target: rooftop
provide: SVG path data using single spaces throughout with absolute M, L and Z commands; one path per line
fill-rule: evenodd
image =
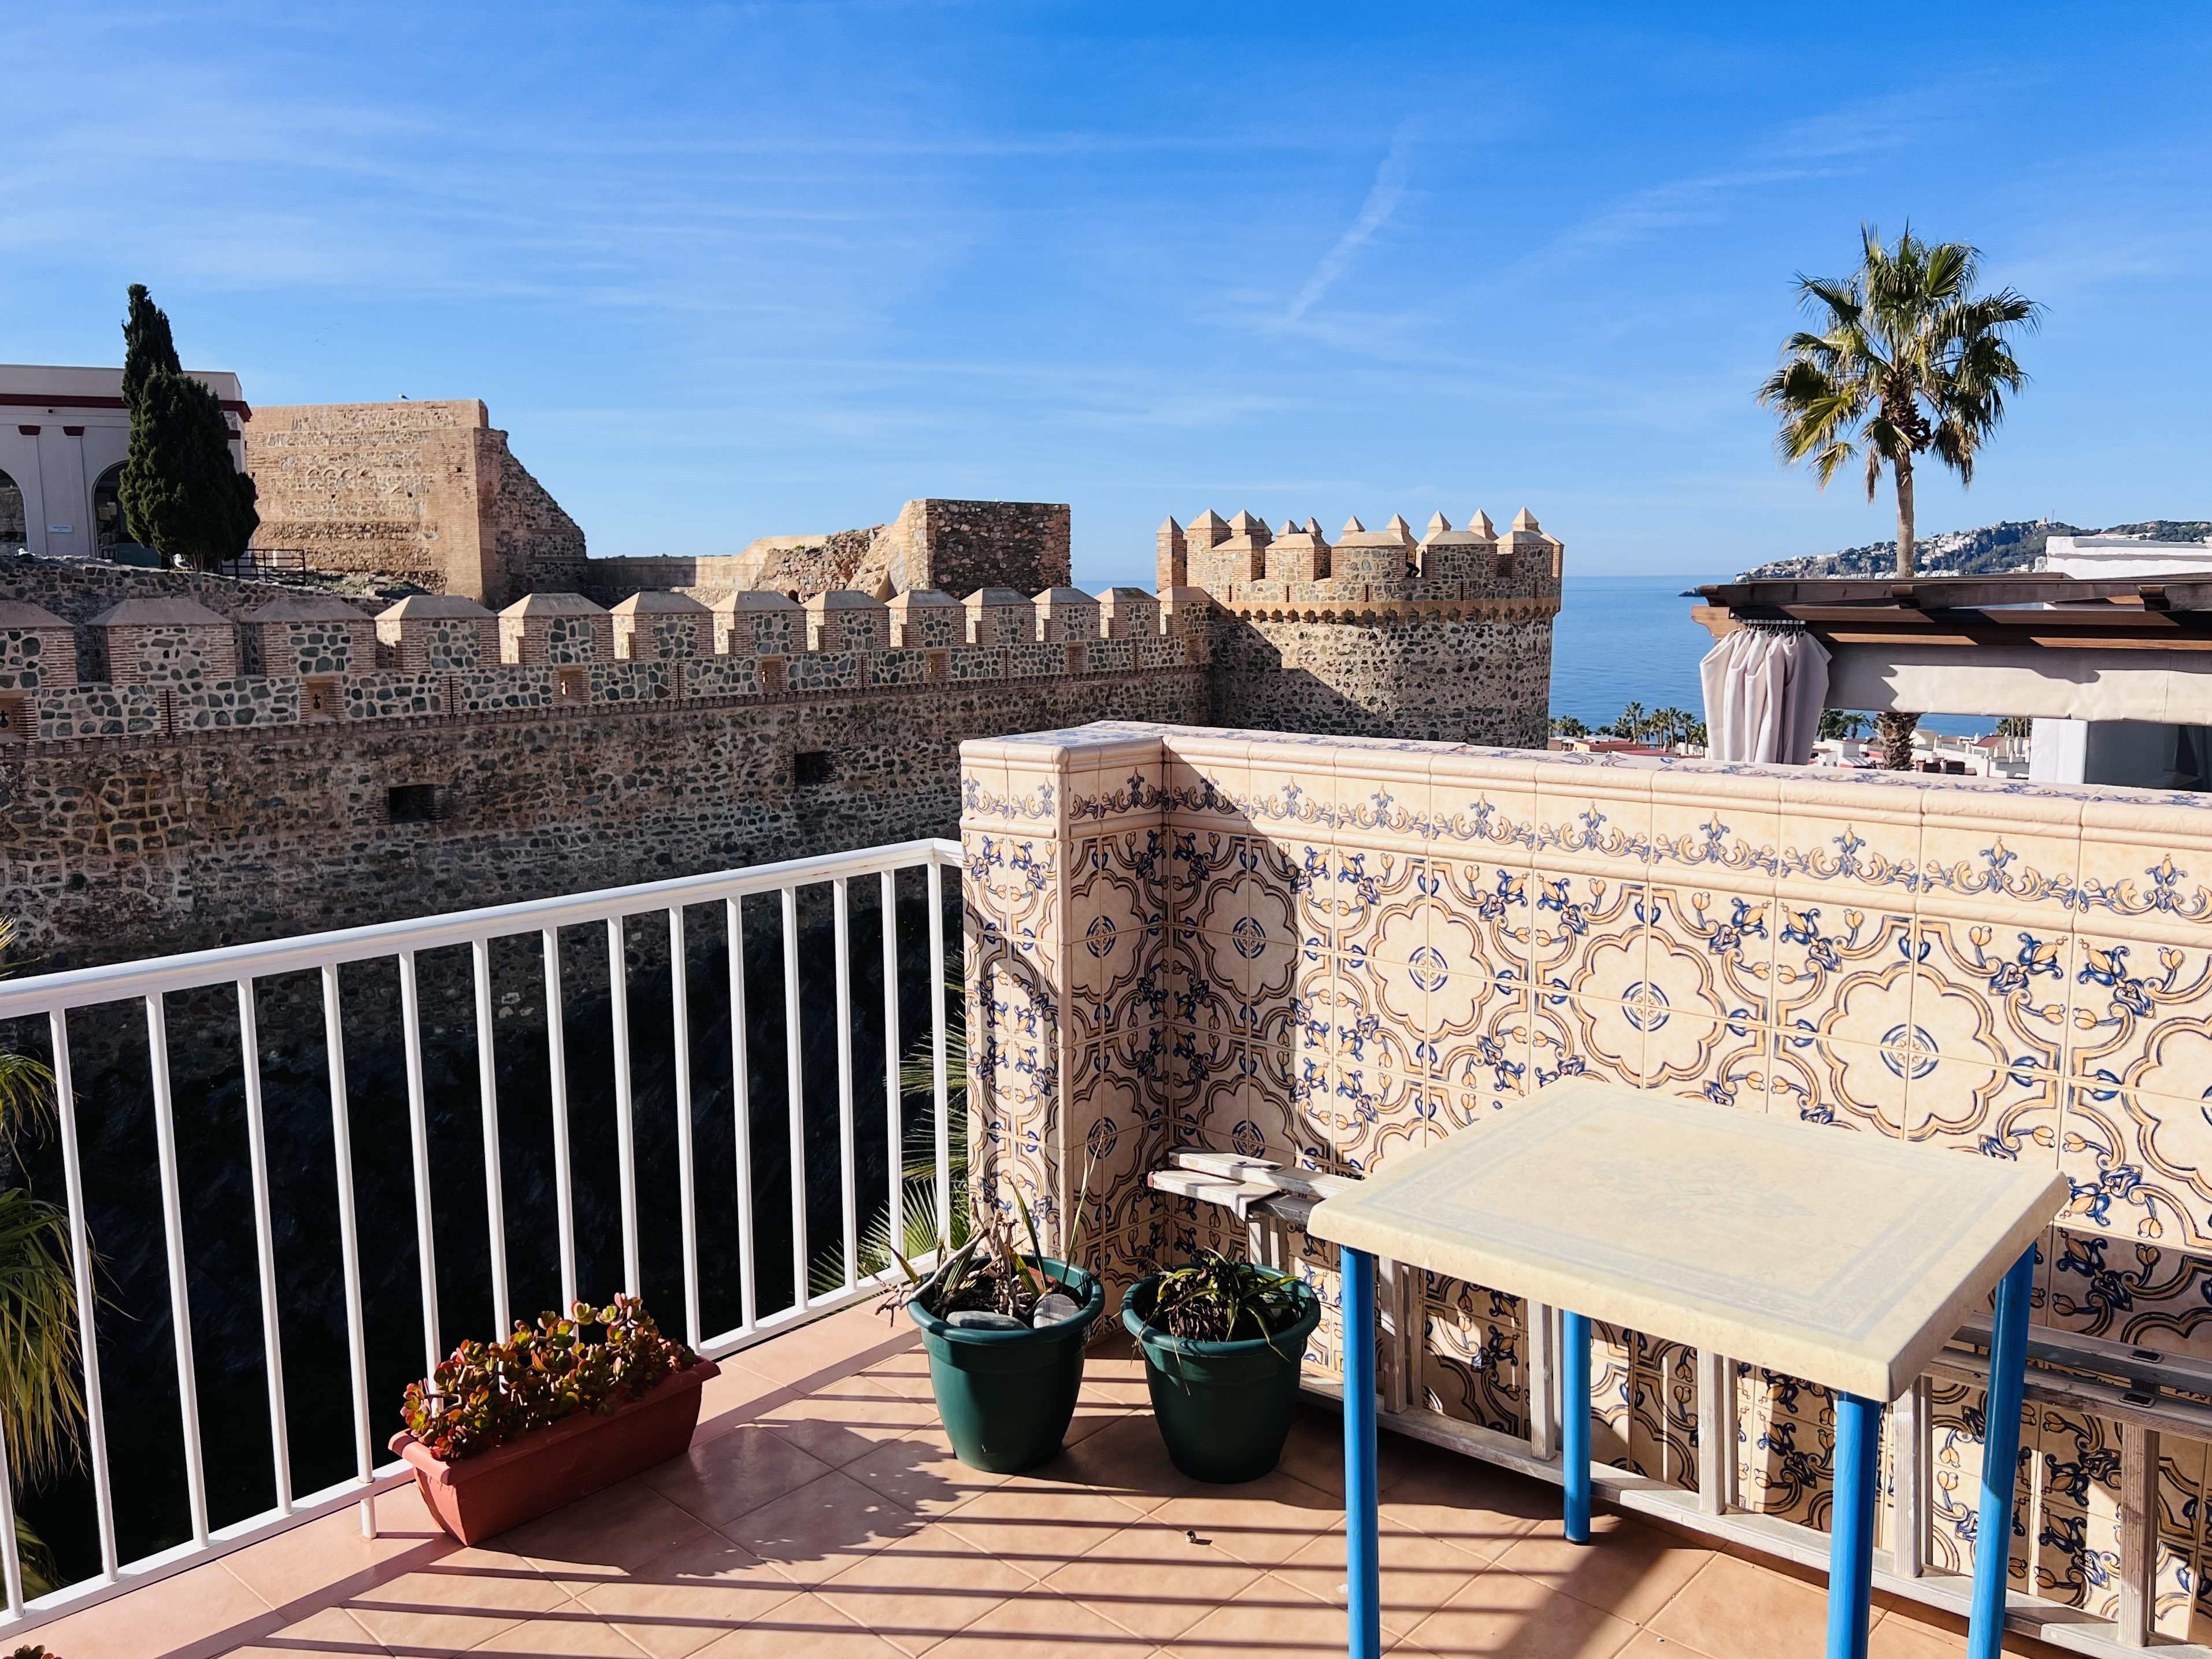
M 443 1537 L 409 1486 L 378 1498 L 379 1538 L 362 1539 L 351 1510 L 325 1517 L 45 1627 L 37 1638 L 66 1659 L 178 1659 L 487 1653 L 602 1659 L 761 1657 L 1003 1659 L 1059 1653 L 1206 1659 L 1342 1653 L 1340 1442 L 1333 1413 L 1307 1407 L 1278 1473 L 1249 1486 L 1203 1487 L 1172 1470 L 1150 1418 L 1141 1369 L 1118 1334 L 1093 1351 L 1066 1449 L 1035 1474 L 1000 1478 L 959 1465 L 937 1423 L 924 1357 L 912 1328 L 855 1308 L 739 1352 L 713 1382 L 690 1455 L 472 1550 Z M 1715 1549 L 1622 1515 L 1601 1517 L 1592 1548 L 1562 1541 L 1554 1487 L 1416 1443 L 1385 1437 L 1382 1498 L 1385 1647 L 1407 1655 L 1574 1656 L 1576 1659 L 1769 1659 L 1821 1650 L 1826 1594 L 1816 1578 Z M 1924 1609 L 1881 1608 L 1869 1648 L 1875 1659 L 1929 1659 L 1964 1651 L 1963 1634 Z

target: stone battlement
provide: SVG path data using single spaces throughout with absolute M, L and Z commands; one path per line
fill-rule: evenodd
M 1271 532 L 1263 521 L 1243 511 L 1226 521 L 1209 509 L 1184 526 L 1170 517 L 1155 538 L 1158 580 L 1162 591 L 1188 587 L 1204 591 L 1235 614 L 1314 622 L 1356 620 L 1367 611 L 1485 609 L 1495 605 L 1557 609 L 1564 545 L 1543 532 L 1525 508 L 1502 535 L 1480 511 L 1461 530 L 1438 512 L 1417 539 L 1404 517 L 1394 515 L 1380 531 L 1369 531 L 1356 516 L 1330 542 L 1313 519 Z
M 643 592 L 608 610 L 576 593 L 532 593 L 496 614 L 459 595 L 411 596 L 371 617 L 335 598 L 279 598 L 234 620 L 183 596 L 126 599 L 76 626 L 36 604 L 0 602 L 0 744 L 154 741 L 194 732 L 398 719 L 500 717 L 526 711 L 753 698 L 1146 672 L 1204 663 L 1209 638 L 1205 595 L 1156 596 L 1119 587 L 1099 598 L 1060 586 L 1031 599 L 1009 588 L 981 588 L 963 601 L 933 590 L 910 590 L 889 605 L 868 593 L 835 590 L 798 603 L 775 593 L 736 592 L 709 607 L 674 593 Z

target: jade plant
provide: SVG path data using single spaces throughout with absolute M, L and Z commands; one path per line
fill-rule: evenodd
M 566 1316 L 550 1311 L 541 1315 L 534 1328 L 519 1321 L 506 1342 L 464 1341 L 425 1380 L 409 1384 L 402 1404 L 407 1429 L 430 1454 L 448 1463 L 472 1457 L 577 1413 L 609 1414 L 674 1374 L 697 1365 L 700 1358 L 684 1344 L 663 1336 L 639 1298 L 618 1293 L 611 1305 L 599 1308 L 578 1301 Z

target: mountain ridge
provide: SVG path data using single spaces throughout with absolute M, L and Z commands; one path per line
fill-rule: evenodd
M 2049 536 L 2127 535 L 2160 542 L 2193 542 L 2212 538 L 2212 521 L 2155 520 L 2093 529 L 2048 520 L 2007 520 L 1971 530 L 1939 532 L 1917 541 L 1919 575 L 1988 575 L 2032 570 L 2040 562 Z M 1895 571 L 1896 541 L 1893 538 L 1863 546 L 1771 561 L 1745 572 L 1738 580 L 1888 576 Z

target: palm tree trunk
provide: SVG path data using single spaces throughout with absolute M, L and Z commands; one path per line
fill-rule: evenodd
M 1914 485 L 1910 453 L 1899 456 L 1893 464 L 1898 526 L 1896 575 L 1909 580 L 1915 574 L 1917 560 Z M 1917 726 L 1918 714 L 1911 712 L 1892 711 L 1879 714 L 1876 722 L 1883 749 L 1884 769 L 1910 771 L 1913 764 L 1912 736 Z

